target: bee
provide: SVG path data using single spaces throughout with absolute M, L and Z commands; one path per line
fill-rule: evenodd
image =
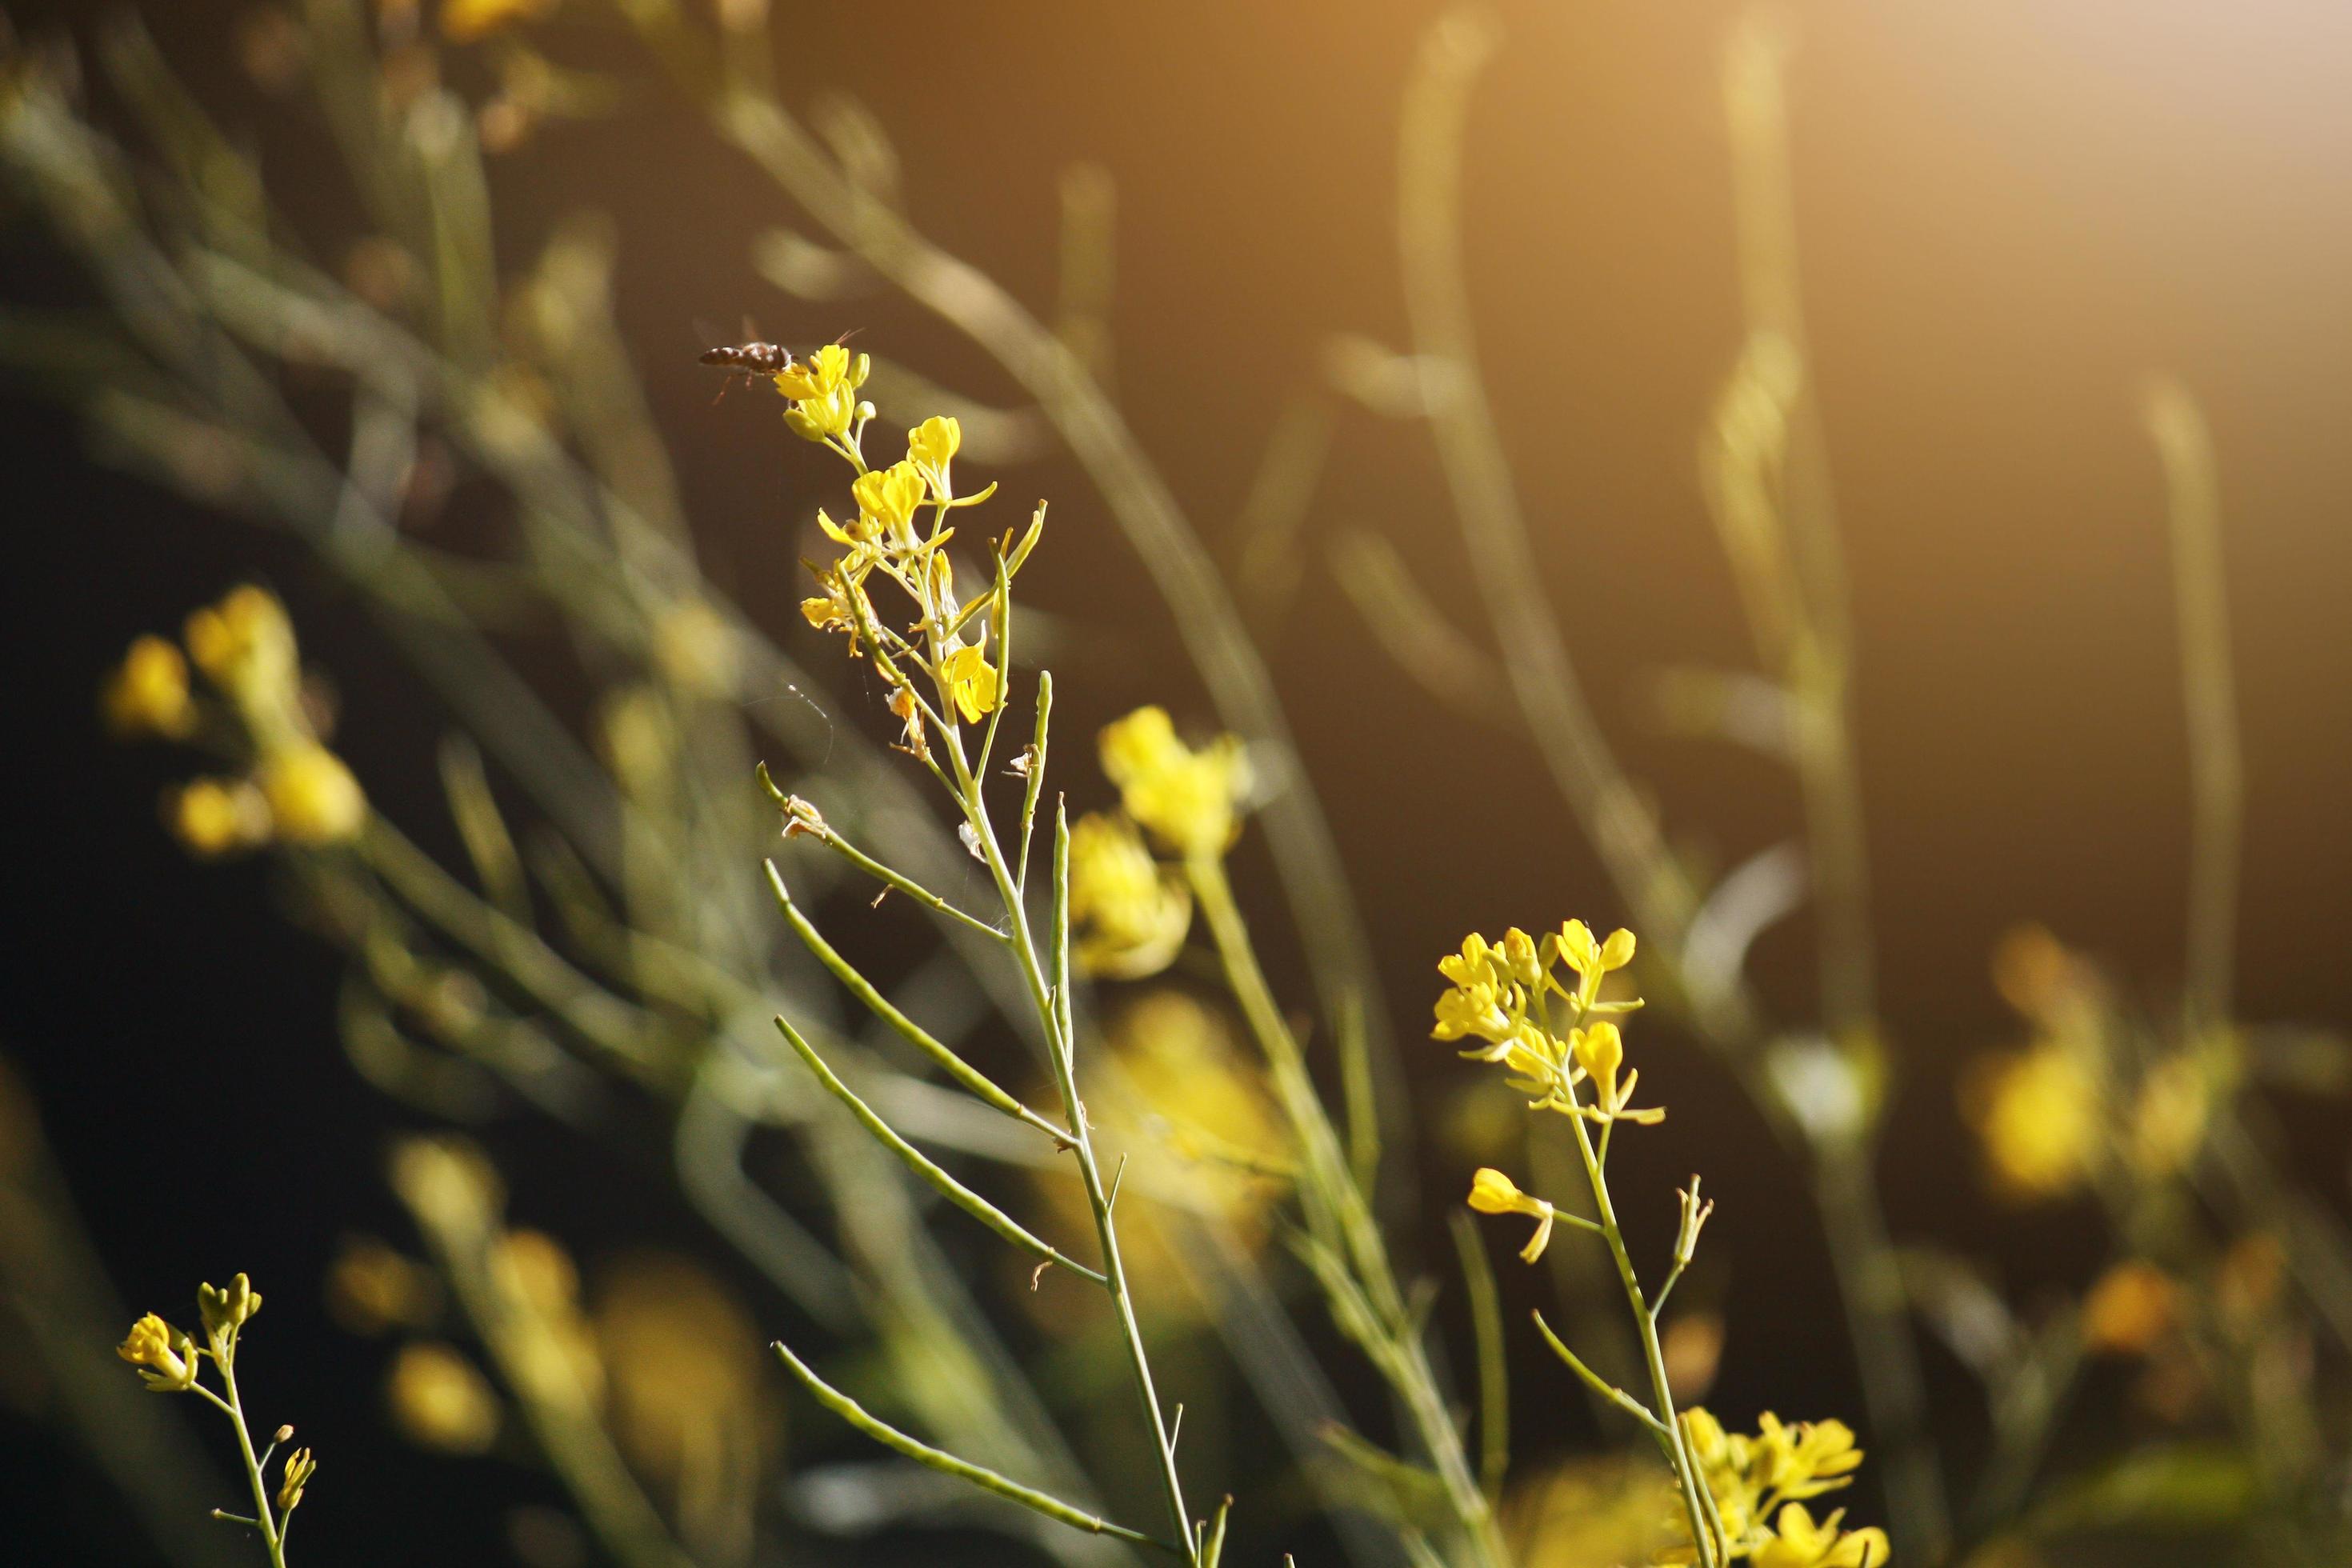
M 776 374 L 791 367 L 793 362 L 792 354 L 783 346 L 765 342 L 751 342 L 709 348 L 699 356 L 699 363 L 719 366 L 748 377 Z
M 725 369 L 729 374 L 721 384 L 719 396 L 722 397 L 739 375 L 748 384 L 790 370 L 796 361 L 789 349 L 776 343 L 755 340 L 734 344 L 710 347 L 698 357 L 700 363 Z M 857 329 L 853 329 L 837 339 L 835 343 L 845 343 Z

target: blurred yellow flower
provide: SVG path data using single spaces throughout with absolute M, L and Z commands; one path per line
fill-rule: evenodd
M 559 0 L 444 0 L 439 12 L 439 26 L 444 37 L 451 42 L 462 44 L 476 41 L 491 33 L 515 24 L 540 19 L 553 11 Z
M 696 1563 L 740 1564 L 748 1560 L 767 1451 L 775 1445 L 774 1404 L 762 1376 L 763 1338 L 745 1305 L 712 1275 L 685 1257 L 635 1252 L 598 1267 L 591 1312 L 593 1331 L 608 1382 L 604 1420 L 632 1468 L 657 1492 Z
M 433 1321 L 440 1308 L 441 1289 L 438 1277 L 425 1265 L 406 1257 L 381 1240 L 365 1237 L 347 1240 L 328 1270 L 325 1297 L 331 1315 L 349 1331 L 370 1337 L 395 1328 L 422 1328 Z
M 1087 814 L 1072 826 L 1070 847 L 1070 917 L 1075 932 L 1074 955 L 1081 972 L 1097 978 L 1133 980 L 1148 977 L 1166 968 L 1181 948 L 1189 931 L 1192 911 L 1192 894 L 1181 874 L 1157 864 L 1132 823 L 1114 815 Z
M 1997 1192 L 2020 1202 L 2063 1196 L 2080 1186 L 2094 1169 L 2103 1137 L 2099 1083 L 2073 1050 L 2059 1042 L 2042 1042 L 2022 1051 L 1979 1058 L 1969 1066 L 1960 1081 L 1961 1109 L 1979 1136 L 1991 1183 Z
M 398 1352 L 386 1376 L 385 1397 L 392 1421 L 403 1436 L 420 1447 L 457 1455 L 478 1455 L 488 1451 L 495 1440 L 502 1420 L 500 1402 L 483 1373 L 453 1346 L 436 1341 L 404 1344 Z
M 534 1321 L 532 1332 L 518 1346 L 525 1354 L 522 1374 L 532 1387 L 572 1385 L 591 1404 L 602 1402 L 604 1387 L 604 1368 L 580 1301 L 580 1278 L 577 1265 L 560 1241 L 541 1231 L 517 1228 L 499 1235 L 490 1247 L 493 1276 L 500 1292 Z
M 165 795 L 165 825 L 188 850 L 201 858 L 215 858 L 267 842 L 271 828 L 270 811 L 262 793 L 246 780 L 201 777 Z
M 1668 1473 L 1654 1464 L 1610 1457 L 1576 1459 L 1512 1488 L 1503 1506 L 1501 1521 L 1514 1560 L 1525 1568 L 1591 1568 L 1647 1562 L 1674 1538 L 1664 1521 L 1676 1505 Z
M 358 833 L 366 819 L 366 800 L 360 784 L 341 760 L 322 745 L 309 741 L 266 758 L 258 777 L 278 836 L 286 842 L 310 847 L 348 840 Z
M 975 722 L 996 709 L 1001 699 L 999 674 L 980 647 L 967 645 L 950 653 L 940 665 L 940 673 L 956 709 L 965 722 Z
M 292 625 L 278 599 L 266 591 L 249 584 L 235 588 L 216 605 L 193 612 L 185 625 L 184 638 L 194 665 L 234 701 L 263 748 L 281 743 L 300 728 L 298 709 L 299 660 Z
M 1237 806 L 1249 789 L 1250 775 L 1243 745 L 1237 737 L 1226 734 L 1196 752 L 1178 739 L 1167 711 L 1156 706 L 1142 708 L 1105 728 L 1098 742 L 1105 774 L 1120 789 L 1125 810 L 1175 855 L 1214 856 L 1228 847 L 1238 832 Z
M 1243 1248 L 1255 1253 L 1275 1224 L 1296 1166 L 1287 1125 L 1228 1014 L 1174 986 L 1148 988 L 1108 1013 L 1104 1025 L 1109 1057 L 1118 1068 L 1102 1093 L 1087 1097 L 1103 1146 L 1130 1160 L 1118 1204 L 1121 1249 L 1139 1299 L 1163 1311 L 1197 1312 L 1200 1298 L 1183 1283 L 1198 1268 L 1183 1250 L 1188 1237 L 1166 1210 L 1214 1218 Z M 1039 1194 L 1064 1222 L 1079 1227 L 1090 1222 L 1082 1187 L 1065 1173 L 1045 1173 L 1039 1177 Z M 1066 1312 L 1071 1297 L 1049 1290 L 1036 1300 L 1046 1313 Z
M 140 1369 L 140 1376 L 149 1389 L 160 1392 L 184 1392 L 194 1384 L 198 1361 L 190 1335 L 170 1325 L 157 1314 L 148 1313 L 134 1323 L 125 1340 L 117 1347 L 118 1356 Z
M 2179 1291 L 2168 1275 L 2144 1260 L 2129 1259 L 2113 1266 L 2101 1276 L 2085 1297 L 2081 1309 L 2081 1336 L 2085 1350 L 2094 1354 L 2135 1355 L 2147 1353 L 2173 1322 Z
M 137 638 L 103 687 L 102 710 L 110 730 L 121 736 L 153 735 L 170 739 L 184 738 L 194 729 L 195 710 L 191 699 L 188 667 L 178 647 L 164 638 L 151 635 Z
M 2191 1047 L 2174 1049 L 2148 1068 L 2140 1080 L 2133 1105 L 2126 1145 L 2133 1166 L 2145 1178 L 2159 1179 L 2181 1173 L 2203 1145 L 2215 1095 L 2214 1077 L 2204 1052 Z

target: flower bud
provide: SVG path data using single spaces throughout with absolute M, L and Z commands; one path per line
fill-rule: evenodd
M 207 1335 L 215 1339 L 237 1330 L 258 1311 L 263 1301 L 260 1293 L 252 1289 L 246 1273 L 236 1274 L 228 1287 L 219 1289 L 208 1283 L 200 1285 L 197 1297 L 202 1321 Z

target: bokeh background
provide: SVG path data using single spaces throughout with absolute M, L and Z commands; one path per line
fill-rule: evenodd
M 2098 1219 L 2083 1203 L 2016 1209 L 1987 1197 L 1954 1089 L 1969 1057 L 2021 1033 L 1987 975 L 1999 934 L 2029 919 L 2092 952 L 2158 1007 L 2181 975 L 2189 795 L 2162 474 L 2137 413 L 2146 377 L 2175 374 L 2203 405 L 2217 455 L 2248 800 L 2238 1008 L 2246 1018 L 2351 1026 L 2352 558 L 2352 14 L 2301 0 L 2218 6 L 1809 5 L 1790 12 L 1790 140 L 1811 358 L 1851 574 L 1858 744 L 1894 1096 L 1881 1174 L 1892 1230 L 1980 1260 L 2014 1300 L 2079 1285 Z M 1329 570 L 1330 542 L 1359 528 L 1391 541 L 1434 602 L 1473 629 L 1483 624 L 1426 433 L 1330 395 L 1321 372 L 1335 333 L 1402 341 L 1394 203 L 1399 96 L 1432 6 L 1082 7 L 787 5 L 776 64 L 788 93 L 853 92 L 896 140 L 908 209 L 933 237 L 1041 306 L 1055 295 L 1064 171 L 1097 165 L 1117 188 L 1112 380 L 1121 409 L 1223 563 L 1239 573 L 1267 431 L 1303 399 L 1329 409 L 1329 448 L 1303 517 L 1296 589 L 1266 599 L 1261 637 L 1366 912 L 1423 1112 L 1423 1255 L 1449 1256 L 1441 1218 L 1470 1162 L 1444 1131 L 1467 1081 L 1449 1050 L 1413 1046 L 1438 955 L 1468 930 L 1622 914 L 1529 751 L 1401 679 Z M 77 422 L 21 387 L 0 387 L 7 486 L 7 707 L 0 1041 L 125 1302 L 170 1310 L 191 1281 L 248 1268 L 270 1298 L 248 1394 L 297 1420 L 326 1461 L 303 1523 L 316 1562 L 509 1562 L 561 1493 L 528 1461 L 457 1463 L 399 1441 L 380 1412 L 384 1347 L 337 1326 L 320 1283 L 344 1237 L 404 1232 L 381 1175 L 385 1138 L 417 1121 L 356 1080 L 333 1039 L 341 957 L 290 922 L 267 864 L 193 865 L 158 826 L 155 795 L 182 765 L 108 741 L 93 693 L 125 643 L 247 578 L 275 586 L 341 698 L 340 744 L 380 805 L 446 847 L 432 761 L 446 714 L 300 548 L 86 460 Z M 1465 196 L 1468 265 L 1488 382 L 1545 581 L 1605 725 L 1679 844 L 1724 866 L 1792 833 L 1799 807 L 1783 772 L 1730 746 L 1667 733 L 1647 693 L 1662 667 L 1746 665 L 1747 636 L 1697 485 L 1696 437 L 1742 340 L 1720 67 L 1733 6 L 1600 4 L 1503 9 L 1508 40 L 1476 99 Z M 781 295 L 746 260 L 755 237 L 793 216 L 771 187 L 644 69 L 610 117 L 545 125 L 491 163 L 501 257 L 529 258 L 562 217 L 593 207 L 618 236 L 617 309 L 709 571 L 808 663 L 838 658 L 794 616 L 799 522 L 834 478 L 752 395 L 714 405 L 698 351 L 746 316 L 786 343 L 856 340 L 986 401 L 1013 395 L 970 345 L 887 291 L 818 306 Z M 1723 1205 L 1708 1237 L 1728 1321 L 1717 1405 L 1852 1415 L 1858 1400 L 1822 1247 L 1797 1178 L 1723 1074 L 1660 1024 L 1648 1071 L 1675 1115 L 1623 1159 L 1622 1192 L 1705 1169 Z M 1162 604 L 1074 466 L 1053 454 L 1002 474 L 1014 498 L 1053 497 L 1051 544 L 1024 581 L 1063 668 L 1066 735 L 1150 700 L 1205 718 Z M 604 1158 L 520 1114 L 484 1127 L 519 1220 L 564 1237 L 590 1270 L 647 1247 L 701 1258 L 768 1332 L 777 1307 L 670 1194 L 659 1129 L 619 1119 Z M 290 219 L 324 258 L 363 232 L 310 110 L 254 85 L 242 6 L 180 0 L 144 13 L 170 61 L 261 161 Z M 55 1396 L 32 1357 L 0 1349 L 0 1491 L 17 1562 L 156 1561 L 98 1468 L 47 1418 Z M 87 279 L 27 221 L 0 230 L 0 296 L 9 307 L 89 304 Z M 1521 1453 L 1532 1462 L 1597 1440 L 1556 1370 L 1522 1354 Z M 2340 1102 L 2283 1106 L 2296 1171 L 2340 1209 L 2346 1172 Z M 1792 1017 L 1811 1006 L 1810 928 L 1801 917 L 1766 935 L 1749 968 L 1762 994 Z M 618 71 L 633 47 L 583 0 L 547 23 L 551 52 Z M 1255 837 L 1235 873 L 1280 977 L 1294 948 Z M 1978 1440 L 1958 1369 L 1931 1350 L 1928 1373 L 1959 1463 Z M 19 35 L 88 34 L 100 6 L 6 0 Z M 888 1549 L 978 1561 L 1017 1549 L 919 1531 Z M 873 730 L 866 691 L 845 679 L 830 721 Z M 1542 1280 L 1506 1277 L 1514 1307 L 1548 1300 Z

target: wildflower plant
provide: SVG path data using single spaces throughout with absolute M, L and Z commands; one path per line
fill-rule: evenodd
M 1637 940 L 1625 929 L 1599 940 L 1582 921 L 1571 920 L 1539 940 L 1514 927 L 1496 942 L 1473 932 L 1437 965 L 1450 987 L 1435 1002 L 1433 1038 L 1466 1044 L 1465 1058 L 1504 1067 L 1533 1112 L 1555 1112 L 1569 1119 L 1592 1208 L 1589 1216 L 1521 1190 L 1507 1174 L 1489 1167 L 1476 1171 L 1467 1202 L 1481 1215 L 1523 1216 L 1536 1223 L 1520 1259 L 1536 1263 L 1560 1226 L 1600 1237 L 1613 1261 L 1639 1337 L 1652 1388 L 1648 1403 L 1601 1378 L 1535 1314 L 1546 1344 L 1606 1402 L 1630 1415 L 1652 1436 L 1674 1474 L 1687 1542 L 1660 1560 L 1717 1568 L 1746 1557 L 1767 1568 L 1882 1568 L 1889 1557 L 1886 1538 L 1878 1530 L 1843 1531 L 1840 1513 L 1816 1522 L 1805 1502 L 1848 1483 L 1862 1457 L 1850 1430 L 1835 1420 L 1790 1426 L 1766 1412 L 1756 1436 L 1730 1436 L 1703 1407 L 1677 1413 L 1659 1336 L 1660 1315 L 1693 1258 L 1714 1204 L 1701 1198 L 1697 1175 L 1680 1194 L 1680 1217 L 1670 1268 L 1654 1293 L 1646 1291 L 1632 1261 L 1607 1180 L 1607 1163 L 1617 1125 L 1654 1126 L 1664 1119 L 1664 1108 L 1634 1105 L 1640 1071 L 1629 1067 L 1618 1018 L 1641 1007 L 1639 998 L 1603 996 L 1607 978 L 1633 963 Z
M 1031 741 L 1004 771 L 1017 783 L 1017 816 L 1000 832 L 986 788 L 1013 680 L 1012 584 L 1043 533 L 1043 506 L 1017 541 L 1009 533 L 993 543 L 988 590 L 966 603 L 946 547 L 956 533 L 952 513 L 985 501 L 995 487 L 959 497 L 951 473 L 961 434 L 956 419 L 931 417 L 908 434 L 906 458 L 876 468 L 863 448 L 874 410 L 855 398 L 867 365 L 835 344 L 773 378 L 793 432 L 835 453 L 852 468 L 854 513 L 841 523 L 821 510 L 818 525 L 844 552 L 828 564 L 809 563 L 822 591 L 802 606 L 812 626 L 839 633 L 888 689 L 888 709 L 904 727 L 898 748 L 921 764 L 955 808 L 962 844 L 986 867 L 1000 909 L 995 921 L 965 911 L 842 837 L 814 805 L 761 778 L 782 816 L 785 838 L 812 837 L 868 876 L 1000 946 L 1023 983 L 1061 1100 L 1058 1121 L 1024 1103 L 898 1009 L 817 931 L 771 860 L 767 879 L 786 921 L 824 967 L 877 1016 L 974 1097 L 1040 1135 L 1075 1165 L 1095 1227 L 1098 1267 L 1089 1267 L 1031 1231 L 928 1158 L 845 1085 L 798 1027 L 780 1014 L 774 1022 L 803 1063 L 872 1137 L 956 1206 L 1047 1267 L 1062 1267 L 1106 1291 L 1117 1316 L 1134 1393 L 1150 1434 L 1167 1517 L 1160 1534 L 1116 1523 L 917 1439 L 871 1415 L 780 1342 L 775 1352 L 818 1401 L 896 1452 L 1081 1530 L 1158 1548 L 1200 1568 L 1213 1568 L 1224 1542 L 1225 1506 L 1205 1520 L 1190 1514 L 1175 1455 L 1179 1426 L 1163 1409 L 1130 1290 L 1114 1211 L 1120 1171 L 1105 1172 L 1078 1087 L 1071 971 L 1071 828 L 1056 802 L 1042 932 L 1028 893 L 1049 742 L 1052 679 L 1039 674 Z
M 262 1298 L 241 1271 L 224 1288 L 203 1283 L 196 1293 L 204 1342 L 152 1311 L 137 1321 L 116 1350 L 120 1358 L 134 1366 L 149 1391 L 166 1394 L 194 1394 L 221 1411 L 231 1423 L 252 1492 L 255 1511 L 250 1516 L 215 1509 L 214 1518 L 247 1526 L 259 1533 L 273 1568 L 285 1568 L 287 1538 L 293 1514 L 318 1467 L 308 1447 L 293 1450 L 282 1462 L 274 1489 L 268 1479 L 270 1462 L 294 1432 L 290 1426 L 281 1426 L 257 1454 L 236 1380 L 236 1363 L 242 1331 L 261 1309 Z M 212 1361 L 221 1387 L 217 1392 L 202 1380 L 202 1363 Z

